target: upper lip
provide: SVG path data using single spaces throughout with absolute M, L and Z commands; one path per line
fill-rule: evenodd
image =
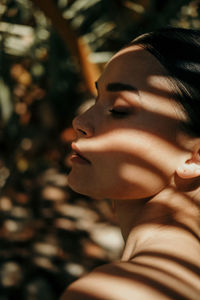
M 72 143 L 71 146 L 72 150 L 82 158 L 90 163 L 90 162 L 81 152 L 76 144 Z

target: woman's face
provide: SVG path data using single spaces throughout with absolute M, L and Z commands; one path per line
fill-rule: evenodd
M 167 79 L 165 70 L 155 58 L 147 51 L 138 46 L 131 46 L 120 51 L 111 59 L 97 83 L 98 95 L 96 102 L 91 108 L 81 115 L 75 118 L 73 125 L 76 132 L 76 139 L 73 144 L 75 150 L 79 149 L 81 153 L 89 162 L 81 160 L 74 154 L 72 160 L 72 168 L 68 178 L 70 187 L 77 192 L 97 198 L 118 199 L 133 199 L 146 198 L 156 194 L 169 184 L 180 161 L 182 151 L 178 144 L 178 134 L 177 125 L 181 115 L 180 109 L 172 98 L 172 89 Z

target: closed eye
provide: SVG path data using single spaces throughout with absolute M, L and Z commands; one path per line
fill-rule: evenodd
M 113 116 L 114 117 L 125 117 L 125 116 L 129 115 L 130 112 L 126 110 L 120 110 L 114 109 L 110 109 L 109 111 Z

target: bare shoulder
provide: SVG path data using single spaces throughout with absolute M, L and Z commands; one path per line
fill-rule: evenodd
M 160 261 L 156 262 L 146 259 L 139 258 L 128 262 L 118 262 L 105 265 L 98 267 L 88 274 L 70 285 L 63 295 L 60 300 L 128 300 L 132 299 L 139 300 L 163 300 L 167 299 L 198 300 L 200 291 L 197 282 L 199 282 L 199 276 L 194 273 L 190 280 L 187 280 L 187 276 L 192 274 L 192 270 L 186 270 L 186 275 L 181 276 L 184 272 L 184 268 L 176 269 L 177 262 L 168 267 Z

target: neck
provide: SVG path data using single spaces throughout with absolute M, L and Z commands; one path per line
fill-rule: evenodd
M 199 209 L 196 202 L 193 199 L 197 192 L 198 191 L 193 191 L 186 194 L 186 193 L 177 192 L 174 188 L 167 188 L 155 196 L 147 199 L 139 200 L 116 200 L 115 203 L 116 213 L 125 243 L 125 250 L 122 259 L 127 260 L 134 256 L 139 251 L 144 251 L 146 247 L 149 250 L 150 245 L 159 246 L 166 247 L 170 247 L 178 249 L 178 246 L 185 248 L 181 246 L 181 240 L 189 243 L 193 242 L 198 244 L 198 237 L 200 236 Z M 180 245 L 173 245 L 177 240 Z M 168 243 L 170 238 L 172 243 Z

